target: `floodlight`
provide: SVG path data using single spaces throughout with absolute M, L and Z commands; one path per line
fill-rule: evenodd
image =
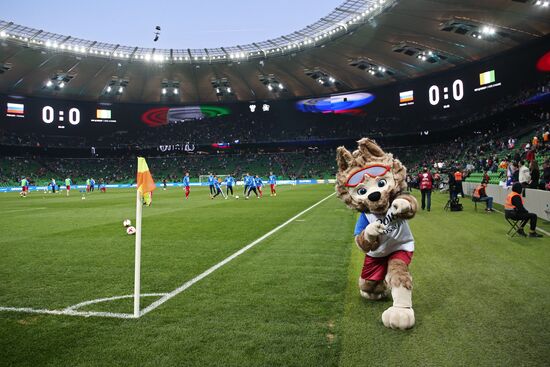
M 162 94 L 165 95 L 166 95 L 166 88 L 162 88 Z
M 64 88 L 65 84 L 66 83 L 62 82 L 61 83 L 60 82 L 58 86 L 60 87 L 58 88 Z
M 109 94 L 112 90 L 112 87 L 110 86 L 109 85 L 106 89 L 106 90 Z
M 121 85 L 118 90 L 118 93 L 122 93 L 124 89 Z
M 48 80 L 46 84 L 47 87 L 51 87 L 53 84 L 51 80 Z
M 179 92 L 178 88 L 174 88 L 173 90 L 173 94 L 178 95 L 179 93 Z

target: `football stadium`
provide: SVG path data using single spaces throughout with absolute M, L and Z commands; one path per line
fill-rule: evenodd
M 0 366 L 550 366 L 550 4 L 547 0 L 343 0 L 182 2 L 36 0 L 4 4 L 0 19 L 0 299 Z

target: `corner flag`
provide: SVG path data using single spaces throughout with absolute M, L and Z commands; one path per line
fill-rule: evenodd
M 137 189 L 145 199 L 145 203 L 150 206 L 151 202 L 151 192 L 157 188 L 149 170 L 146 160 L 142 157 L 138 157 L 137 185 Z
M 135 263 L 134 286 L 134 317 L 137 318 L 140 316 L 140 274 L 141 252 L 142 207 L 142 197 L 145 201 L 145 204 L 150 205 L 151 203 L 152 192 L 156 187 L 145 159 L 142 157 L 138 157 L 137 183 L 136 202 L 136 222 L 135 245 Z

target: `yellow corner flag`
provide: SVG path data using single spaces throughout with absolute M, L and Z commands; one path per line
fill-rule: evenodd
M 137 189 L 143 197 L 146 205 L 150 205 L 152 200 L 152 191 L 156 189 L 155 183 L 152 177 L 147 164 L 145 158 L 141 157 L 138 157 L 137 187 Z

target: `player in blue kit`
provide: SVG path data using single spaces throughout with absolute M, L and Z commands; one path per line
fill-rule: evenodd
M 262 186 L 263 188 L 263 180 L 257 174 L 254 179 L 258 192 L 259 192 L 259 196 L 260 198 L 263 197 Z
M 246 173 L 243 178 L 244 189 L 243 194 L 244 195 L 246 195 L 248 191 L 249 185 L 250 175 L 247 173 Z
M 210 190 L 210 195 L 214 195 L 212 194 L 216 193 L 215 186 L 215 182 L 214 184 L 215 178 L 214 176 L 210 171 L 208 179 L 208 183 Z
M 246 199 L 248 199 L 252 191 L 255 193 L 257 198 L 259 199 L 256 182 L 253 176 L 248 176 L 248 189 L 245 200 Z
M 213 199 L 217 196 L 221 194 L 226 200 L 227 198 L 227 197 L 223 192 L 221 189 L 221 182 L 219 182 L 217 176 L 214 176 L 214 181 L 213 181 L 215 192 L 215 193 L 212 197 L 211 195 L 211 199 Z
M 277 196 L 276 191 L 275 189 L 277 177 L 272 173 L 274 172 L 270 172 L 270 176 L 269 177 L 268 182 L 270 186 L 271 193 L 270 196 Z
M 233 175 L 229 175 L 225 178 L 226 188 L 226 195 L 229 196 L 229 191 L 231 191 L 231 195 L 233 196 L 233 186 L 235 182 L 235 179 L 231 176 Z
M 188 199 L 190 192 L 190 183 L 189 172 L 186 172 L 184 177 L 183 179 L 183 183 L 185 194 L 186 199 Z

